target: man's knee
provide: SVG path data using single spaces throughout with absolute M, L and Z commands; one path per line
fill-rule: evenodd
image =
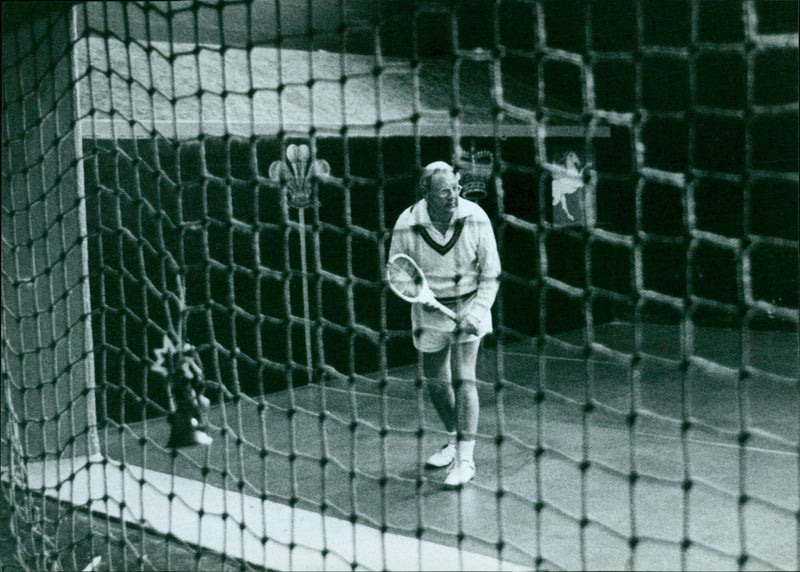
M 454 376 L 453 379 L 452 384 L 455 391 L 467 391 L 469 392 L 476 391 L 477 386 L 474 376 L 470 376 L 464 377 Z
M 460 370 L 464 375 L 461 377 L 469 377 L 471 373 L 474 378 L 474 372 L 480 347 L 480 340 L 474 340 L 474 341 L 457 344 L 453 346 L 454 365 L 456 370 Z
M 450 375 L 450 353 L 448 348 L 435 352 L 423 353 L 422 361 L 423 365 L 423 373 L 428 380 L 439 379 L 448 379 Z
M 454 364 L 452 375 L 454 385 L 455 384 L 469 388 L 475 386 L 477 377 L 476 374 L 476 368 L 474 363 L 458 363 L 460 364 Z

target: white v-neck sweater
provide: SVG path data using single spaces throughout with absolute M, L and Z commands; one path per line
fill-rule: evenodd
M 392 237 L 389 257 L 397 253 L 403 253 L 414 259 L 423 271 L 432 290 L 438 299 L 446 302 L 455 298 L 463 299 L 466 304 L 461 313 L 468 312 L 479 325 L 479 333 L 488 333 L 492 330 L 491 314 L 490 310 L 497 293 L 501 268 L 495 237 L 490 220 L 484 210 L 474 202 L 459 197 L 455 213 L 446 231 L 442 233 L 435 228 L 431 221 L 424 198 L 405 210 L 399 217 L 395 225 Z M 452 332 L 456 324 L 445 317 L 432 325 L 427 318 L 425 326 Z M 415 328 L 422 326 L 418 321 L 422 316 L 422 308 L 412 307 L 412 319 Z

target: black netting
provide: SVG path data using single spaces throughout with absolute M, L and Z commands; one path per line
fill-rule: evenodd
M 97 555 L 116 568 L 429 568 L 443 561 L 460 568 L 796 568 L 800 562 L 798 327 L 797 3 L 780 1 L 594 2 L 537 0 L 396 2 L 235 1 L 4 3 L 3 138 L 3 484 L 19 558 L 30 568 L 82 568 Z M 421 358 L 413 348 L 408 304 L 394 296 L 383 278 L 395 220 L 415 200 L 422 167 L 439 159 L 458 166 L 462 185 L 491 218 L 504 272 L 492 311 L 494 331 L 483 340 L 478 369 L 482 412 L 476 448 L 479 476 L 462 490 L 445 492 L 421 464 L 445 436 L 427 398 Z M 172 450 L 176 394 L 156 365 L 170 342 L 203 371 L 184 391 L 204 395 L 211 446 Z M 193 519 L 219 522 L 222 532 L 204 533 Z M 147 512 L 168 505 L 167 516 Z

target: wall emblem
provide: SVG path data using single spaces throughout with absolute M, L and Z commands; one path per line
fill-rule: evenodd
M 465 152 L 459 148 L 456 158 L 455 165 L 458 171 L 459 179 L 459 183 L 462 188 L 461 196 L 469 200 L 476 201 L 487 195 L 487 185 L 493 174 L 493 156 L 491 152 L 486 150 L 482 151 L 475 151 L 474 144 L 469 152 Z
M 286 149 L 286 161 L 273 161 L 269 168 L 269 175 L 272 180 L 279 182 L 286 188 L 287 196 L 290 206 L 300 209 L 313 205 L 313 179 L 330 175 L 330 167 L 327 161 L 319 159 L 311 161 L 311 153 L 307 144 L 290 144 Z
M 579 217 L 583 219 L 583 193 L 578 193 L 586 187 L 582 176 L 585 167 L 581 168 L 581 163 L 576 153 L 570 151 L 565 158 L 564 172 L 553 172 L 552 188 L 553 222 L 556 223 L 564 217 L 571 222 L 575 222 L 575 215 L 570 209 L 570 205 Z

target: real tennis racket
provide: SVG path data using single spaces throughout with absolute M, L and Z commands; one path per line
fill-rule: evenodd
M 388 262 L 386 274 L 388 283 L 393 292 L 402 299 L 411 303 L 422 303 L 431 305 L 453 320 L 457 321 L 456 314 L 437 300 L 429 287 L 423 272 L 412 258 L 401 253 L 392 256 Z

